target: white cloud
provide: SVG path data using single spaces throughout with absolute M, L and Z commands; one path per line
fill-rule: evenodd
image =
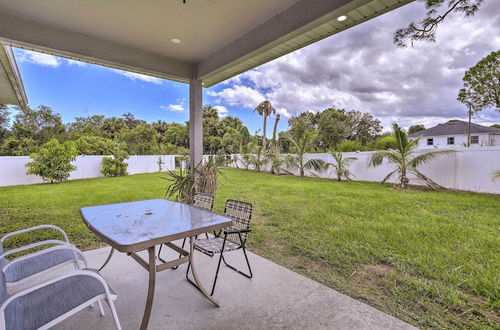
M 217 105 L 213 107 L 216 109 L 217 109 L 219 117 L 223 118 L 227 116 L 229 111 L 228 110 L 225 106 L 221 105 Z
M 159 78 L 146 75 L 133 72 L 124 71 L 122 70 L 114 69 L 114 71 L 135 81 L 135 80 L 139 80 L 150 83 L 157 84 L 162 84 L 163 80 Z
M 280 108 L 276 110 L 277 114 L 281 114 L 279 115 L 283 118 L 281 119 L 286 118 L 291 118 L 292 115 L 284 108 Z
M 75 65 L 81 67 L 85 66 L 88 64 L 84 62 L 71 59 L 65 59 L 66 63 L 71 66 L 71 65 Z
M 208 95 L 214 97 L 218 103 L 252 109 L 264 99 L 270 100 L 276 109 L 286 109 L 287 115 L 295 115 L 307 111 L 316 111 L 331 107 L 354 109 L 370 113 L 380 119 L 386 128 L 395 120 L 405 127 L 423 122 L 427 127 L 454 118 L 466 118 L 466 108 L 456 100 L 458 91 L 462 86 L 462 78 L 466 70 L 491 52 L 500 49 L 500 37 L 495 35 L 500 28 L 500 11 L 496 10 L 496 0 L 486 0 L 476 16 L 468 18 L 455 14 L 440 25 L 436 43 L 415 43 L 415 48 L 397 49 L 392 40 L 394 31 L 399 27 L 403 27 L 413 20 L 423 17 L 425 11 L 421 2 L 416 2 L 345 31 L 295 52 L 289 54 L 224 82 L 222 90 L 209 92 Z M 488 109 L 476 115 L 476 121 L 485 124 L 500 121 L 500 113 Z
M 22 50 L 20 49 L 16 51 L 16 59 L 20 62 L 30 63 L 40 65 L 42 66 L 57 67 L 62 63 L 59 58 L 53 55 L 35 52 L 27 50 Z
M 253 108 L 261 102 L 265 100 L 265 96 L 255 89 L 246 86 L 240 85 L 235 85 L 229 88 L 226 88 L 219 92 L 212 91 L 208 91 L 207 94 L 213 97 L 220 103 L 226 103 L 230 106 L 237 106 L 239 105 L 248 108 Z
M 167 106 L 159 106 L 162 108 L 167 110 L 176 112 L 180 112 L 185 110 L 184 106 L 181 104 L 170 104 Z

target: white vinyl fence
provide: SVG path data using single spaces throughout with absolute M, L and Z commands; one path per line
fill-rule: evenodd
M 421 172 L 439 184 L 447 188 L 461 190 L 500 194 L 500 179 L 494 179 L 492 174 L 496 171 L 500 171 L 500 147 L 479 147 L 477 148 L 457 148 L 455 153 L 438 156 L 427 164 L 420 168 Z M 385 162 L 377 168 L 368 167 L 369 160 L 373 152 L 349 152 L 344 154 L 344 157 L 354 157 L 358 160 L 353 161 L 349 169 L 354 174 L 353 179 L 359 181 L 376 181 L 380 182 L 386 175 L 395 169 L 392 165 Z M 335 161 L 329 154 L 321 153 L 319 154 L 306 154 L 307 159 L 316 158 L 332 163 Z M 320 172 L 309 172 L 305 174 L 308 176 L 317 176 L 325 178 L 334 178 L 335 176 L 331 167 L 328 171 Z M 430 150 L 416 150 L 417 154 L 427 152 Z M 237 161 L 237 167 L 243 168 L 241 161 Z M 264 170 L 269 171 L 269 165 Z M 239 155 L 233 155 L 232 157 L 239 157 Z M 411 183 L 416 184 L 412 179 Z
M 19 185 L 42 183 L 42 179 L 38 176 L 26 174 L 27 168 L 25 167 L 26 163 L 30 162 L 30 158 L 26 156 L 8 156 L 4 157 L 0 157 L 0 186 Z M 160 165 L 159 161 L 161 158 L 161 171 L 175 170 L 175 155 L 149 155 L 147 156 L 131 156 L 126 161 L 129 165 L 127 170 L 129 174 L 147 173 L 160 172 Z M 87 178 L 102 177 L 100 171 L 102 167 L 101 161 L 104 156 L 79 156 L 73 164 L 78 168 L 70 174 L 70 180 Z

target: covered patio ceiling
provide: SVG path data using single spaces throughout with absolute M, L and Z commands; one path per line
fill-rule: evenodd
M 206 88 L 281 56 L 406 4 L 414 0 L 272 0 L 187 0 L 185 4 L 180 0 L 153 0 L 147 1 L 125 0 L 44 0 L 0 0 L 0 43 L 112 67 L 187 83 L 192 79 L 200 80 Z M 346 20 L 338 21 L 340 16 L 346 16 Z
M 21 106 L 27 106 L 27 99 L 21 77 L 18 70 L 14 56 L 10 47 L 0 45 L 0 104 L 16 105 Z

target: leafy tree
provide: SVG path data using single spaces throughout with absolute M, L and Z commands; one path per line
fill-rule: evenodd
M 499 51 L 493 52 L 481 60 L 475 65 L 465 72 L 463 79 L 464 83 L 464 87 L 459 91 L 458 100 L 468 106 L 472 111 L 477 112 L 489 108 L 495 108 L 495 110 L 500 112 L 500 49 Z
M 8 135 L 9 133 L 9 124 L 10 118 L 8 109 L 7 105 L 1 104 L 0 105 L 0 146 Z
M 500 130 L 500 124 L 494 124 L 490 126 L 494 128 L 499 128 Z
M 317 147 L 324 150 L 332 148 L 352 135 L 352 125 L 353 123 L 351 119 L 344 110 L 340 110 L 331 108 L 323 111 L 320 115 L 318 133 L 316 137 L 317 143 L 316 142 Z
M 111 177 L 125 176 L 128 175 L 127 169 L 129 165 L 124 161 L 130 157 L 126 152 L 122 151 L 118 151 L 111 157 L 103 157 L 102 161 L 102 167 L 101 172 L 104 176 Z
M 397 174 L 397 180 L 401 189 L 407 189 L 410 180 L 408 175 L 413 174 L 417 180 L 421 181 L 433 189 L 442 189 L 442 187 L 420 172 L 417 168 L 424 164 L 429 162 L 438 155 L 447 154 L 454 152 L 453 150 L 440 150 L 428 152 L 416 155 L 414 151 L 418 146 L 419 138 L 412 140 L 409 139 L 407 133 L 395 123 L 392 125 L 393 131 L 392 136 L 388 136 L 383 139 L 390 146 L 390 150 L 384 150 L 376 151 L 371 157 L 369 161 L 369 166 L 374 167 L 380 166 L 385 158 L 388 162 L 395 165 L 396 169 L 388 174 L 380 183 L 384 183 L 393 176 Z
M 473 16 L 478 10 L 483 1 L 484 0 L 423 0 L 424 3 L 427 10 L 426 16 L 418 22 L 412 22 L 405 28 L 398 29 L 394 35 L 394 42 L 397 46 L 406 47 L 409 41 L 412 46 L 415 41 L 436 41 L 436 32 L 439 25 L 445 20 L 448 15 L 455 13 L 460 13 L 467 17 Z M 443 9 L 442 8 L 446 2 L 447 4 L 447 8 Z
M 122 130 L 120 136 L 122 141 L 126 142 L 127 147 L 129 154 L 136 155 L 147 155 L 154 154 L 157 147 L 157 140 L 158 134 L 155 129 L 151 126 L 147 124 L 141 124 L 133 128 L 127 128 Z
M 335 173 L 338 181 L 342 181 L 342 179 L 349 181 L 352 174 L 348 168 L 351 163 L 358 159 L 355 157 L 343 157 L 343 153 L 334 151 L 329 153 L 333 157 L 334 161 L 333 163 L 325 163 L 325 168 L 327 169 L 332 166 L 333 170 L 332 173 Z
M 306 170 L 312 170 L 321 171 L 324 167 L 325 162 L 320 159 L 312 159 L 306 160 L 305 155 L 308 152 L 312 150 L 312 144 L 315 137 L 314 133 L 306 131 L 303 135 L 299 140 L 295 139 L 290 135 L 288 137 L 292 146 L 290 151 L 296 154 L 291 154 L 286 157 L 286 165 L 288 170 L 292 171 L 298 170 L 301 177 L 304 177 Z
M 75 142 L 77 148 L 78 154 L 83 155 L 112 155 L 124 147 L 115 141 L 104 137 L 88 135 L 84 135 L 77 139 Z
M 464 87 L 460 89 L 457 100 L 466 105 L 468 114 L 468 135 L 467 146 L 470 146 L 470 139 L 471 121 L 474 114 L 487 108 L 494 108 L 500 112 L 500 51 L 496 51 L 483 58 L 474 66 L 465 72 L 463 79 L 464 83 Z
M 105 118 L 105 116 L 101 115 L 92 115 L 94 116 L 82 117 L 76 117 L 73 122 L 67 125 L 68 130 L 73 139 L 77 139 L 81 136 L 85 135 L 90 136 L 102 136 L 105 132 L 103 129 Z
M 351 140 L 356 140 L 360 141 L 363 145 L 367 145 L 370 142 L 374 141 L 383 128 L 380 121 L 368 113 L 363 113 L 359 111 L 354 110 L 346 113 L 350 120 L 352 132 L 348 139 Z
M 189 134 L 188 127 L 184 125 L 177 123 L 170 123 L 163 134 L 160 133 L 156 127 L 156 131 L 161 135 L 162 135 L 161 140 L 164 143 L 168 143 L 174 145 L 181 146 L 179 147 L 189 148 Z
M 304 112 L 299 115 L 291 118 L 288 121 L 290 128 L 287 133 L 287 134 L 291 135 L 294 139 L 299 139 L 303 136 L 306 131 L 313 132 L 317 132 L 319 127 L 320 117 L 321 119 L 321 113 Z
M 61 117 L 58 113 L 55 113 L 49 106 L 39 105 L 36 110 L 34 110 L 28 107 L 23 107 L 19 108 L 14 120 L 12 131 L 12 135 L 18 139 L 27 138 L 35 140 L 40 145 L 54 138 L 64 139 L 65 127 L 62 122 Z
M 426 129 L 424 125 L 420 124 L 416 125 L 413 125 L 409 127 L 408 134 L 411 134 L 416 133 L 422 131 Z
M 32 153 L 37 151 L 40 147 L 38 142 L 33 139 L 29 138 L 17 138 L 13 136 L 8 136 L 5 140 L 1 146 L 0 150 L 0 154 L 4 155 L 13 156 L 26 156 Z
M 263 129 L 262 144 L 264 148 L 265 150 L 267 146 L 266 143 L 266 135 L 267 117 L 271 115 L 276 113 L 276 111 L 274 107 L 273 109 L 271 102 L 270 102 L 266 100 L 266 101 L 261 102 L 254 110 L 256 112 L 260 115 L 263 116 Z
M 38 152 L 30 155 L 32 161 L 26 164 L 28 168 L 28 174 L 31 174 L 41 176 L 44 181 L 48 181 L 51 183 L 64 181 L 68 179 L 71 172 L 77 168 L 70 163 L 75 160 L 76 160 L 77 154 L 76 144 L 72 141 L 68 141 L 62 144 L 55 139 L 51 139 L 50 141 L 43 144 Z

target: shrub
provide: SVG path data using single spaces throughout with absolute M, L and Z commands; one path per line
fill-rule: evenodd
M 336 145 L 336 151 L 341 152 L 346 152 L 365 151 L 367 148 L 362 143 L 356 140 L 347 140 L 349 141 L 344 141 Z
M 130 156 L 126 152 L 122 151 L 117 151 L 113 157 L 104 157 L 102 160 L 102 167 L 101 172 L 104 176 L 113 177 L 124 176 L 128 175 L 127 169 L 128 165 L 125 161 Z
M 27 173 L 40 176 L 44 181 L 48 181 L 51 183 L 64 181 L 68 179 L 71 172 L 77 168 L 70 163 L 75 160 L 77 156 L 77 150 L 74 142 L 69 141 L 62 144 L 56 139 L 51 139 L 50 141 L 42 145 L 39 151 L 30 155 L 30 157 L 33 161 L 26 164 L 28 169 Z

